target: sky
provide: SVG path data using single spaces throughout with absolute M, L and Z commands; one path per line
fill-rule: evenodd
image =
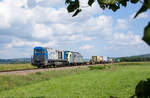
M 114 57 L 119 57 L 137 55 L 146 54 L 150 53 L 150 47 L 146 43 L 141 40 L 143 33 L 144 28 L 148 23 L 150 15 L 150 12 L 148 11 L 139 15 L 136 19 L 132 18 L 141 6 L 140 2 L 136 5 L 128 3 L 128 5 L 126 8 L 122 7 L 115 13 L 110 10 L 102 10 L 96 2 L 94 3 L 92 7 L 83 7 L 87 5 L 87 0 L 81 0 L 82 12 L 77 15 L 76 17 L 72 17 L 72 14 L 67 12 L 66 6 L 64 2 L 66 0 L 0 0 L 0 58 L 22 58 L 31 57 L 33 53 L 33 48 L 37 46 L 47 47 L 52 48 L 59 50 L 68 50 L 80 52 L 85 58 L 90 58 L 94 55 Z

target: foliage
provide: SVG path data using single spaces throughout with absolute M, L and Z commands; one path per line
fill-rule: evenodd
M 119 98 L 130 98 L 128 97 L 134 94 L 134 88 L 138 82 L 142 79 L 145 80 L 145 79 L 150 77 L 149 75 L 150 73 L 149 68 L 150 70 L 150 66 L 142 66 L 138 65 L 136 66 L 115 66 L 110 70 L 90 70 L 85 68 L 81 70 L 82 69 L 70 70 L 72 71 L 67 70 L 63 70 L 44 72 L 40 72 L 43 74 L 39 75 L 35 75 L 37 74 L 31 75 L 32 74 L 26 75 L 20 75 L 18 78 L 17 75 L 14 79 L 10 79 L 14 76 L 13 75 L 9 76 L 5 81 L 8 79 L 7 83 L 6 82 L 1 83 L 0 87 L 7 84 L 8 83 L 11 84 L 12 80 L 17 81 L 21 80 L 20 82 L 20 86 L 17 84 L 15 87 L 8 90 L 4 90 L 0 92 L 0 97 L 5 98 L 9 97 L 12 98 L 26 98 L 35 98 L 39 97 L 48 98 L 108 98 L 111 96 L 116 96 Z M 26 79 L 31 83 L 29 83 L 25 85 L 23 85 L 24 81 L 27 82 Z M 29 79 L 26 77 L 30 77 L 30 79 Z M 46 77 L 48 78 L 46 80 L 45 76 Z M 35 80 L 35 79 L 39 79 L 40 80 Z M 0 77 L 1 78 L 3 79 L 3 77 Z
M 149 24 L 145 27 L 144 34 L 143 38 L 142 38 L 149 46 L 150 44 L 150 21 Z
M 149 94 L 150 88 L 150 78 L 147 78 L 147 81 L 142 80 L 136 85 L 135 94 L 129 98 L 134 98 L 135 95 L 137 98 L 149 98 L 150 96 L 150 92 Z
M 121 57 L 120 60 L 120 62 L 137 62 L 150 61 L 150 57 L 142 57 L 144 58 L 140 57 Z
M 111 66 L 109 65 L 97 65 L 95 66 L 89 66 L 87 67 L 91 70 L 101 70 L 109 68 L 111 68 Z
M 139 10 L 134 17 L 135 18 L 140 14 L 148 10 L 149 8 L 150 10 L 150 0 L 142 0 L 144 1 L 136 0 L 88 0 L 88 5 L 91 6 L 92 6 L 92 4 L 96 1 L 97 1 L 101 9 L 102 7 L 103 11 L 105 9 L 109 9 L 115 12 L 116 11 L 121 8 L 119 7 L 122 6 L 126 7 L 128 2 L 131 2 L 133 4 L 137 4 L 135 3 L 141 2 L 142 4 L 142 6 Z M 79 14 L 80 11 L 81 13 L 81 9 L 79 0 L 66 0 L 67 9 L 69 13 L 74 12 L 73 16 L 72 14 L 73 17 Z M 143 40 L 149 45 L 150 45 L 150 22 L 145 28 Z
M 43 74 L 41 72 L 36 72 L 35 74 L 39 75 Z
M 101 70 L 107 68 L 104 66 L 89 66 L 87 67 L 91 70 Z

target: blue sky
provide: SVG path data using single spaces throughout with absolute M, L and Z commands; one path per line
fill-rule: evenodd
M 135 5 L 128 3 L 128 6 L 126 8 L 122 7 L 115 13 L 109 10 L 104 10 L 100 9 L 97 3 L 96 3 L 91 7 L 84 8 L 81 13 L 77 16 L 73 17 L 67 12 L 66 7 L 64 3 L 66 1 L 58 0 L 0 0 L 0 58 L 16 58 L 31 57 L 34 47 L 37 46 L 50 47 L 56 49 L 65 50 L 69 50 L 81 52 L 85 58 L 89 58 L 93 55 L 116 57 L 136 55 L 145 54 L 150 53 L 150 47 L 141 40 L 143 33 L 143 29 L 147 24 L 149 20 L 150 15 L 149 11 L 140 15 L 135 19 L 132 18 L 141 6 L 141 4 L 139 3 Z M 86 6 L 87 0 L 80 0 L 82 6 Z

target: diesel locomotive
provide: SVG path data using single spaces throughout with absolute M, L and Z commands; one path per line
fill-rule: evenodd
M 33 53 L 32 59 L 31 61 L 32 65 L 38 67 L 38 68 L 43 67 L 47 67 L 54 66 L 54 67 L 58 66 L 62 66 L 77 65 L 83 64 L 85 63 L 83 59 L 83 57 L 79 52 L 67 51 L 62 51 L 51 48 L 41 47 L 35 47 Z

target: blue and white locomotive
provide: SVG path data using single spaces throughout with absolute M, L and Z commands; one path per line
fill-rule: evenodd
M 42 47 L 35 47 L 34 50 L 33 54 L 32 61 L 31 61 L 33 66 L 37 66 L 38 68 L 42 67 L 55 66 L 61 66 L 74 65 L 83 64 L 84 62 L 83 57 L 79 52 L 65 51 L 61 51 L 50 48 Z

